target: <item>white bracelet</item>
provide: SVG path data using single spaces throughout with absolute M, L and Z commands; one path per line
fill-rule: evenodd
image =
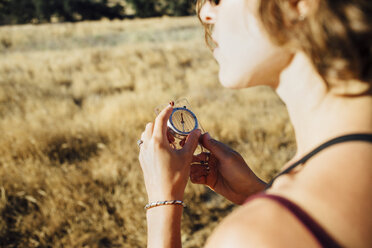
M 168 205 L 180 205 L 184 207 L 186 207 L 186 206 L 183 201 L 179 200 L 172 200 L 168 201 L 160 201 L 149 203 L 143 208 L 146 210 L 147 210 L 154 207 Z

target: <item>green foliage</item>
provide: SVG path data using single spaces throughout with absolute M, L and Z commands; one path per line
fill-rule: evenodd
M 173 16 L 182 16 L 191 15 L 195 14 L 195 1 L 189 0 L 180 0 L 178 1 L 167 1 L 167 14 Z
M 33 18 L 35 11 L 35 7 L 32 1 L 24 0 L 17 0 L 17 2 L 13 0 L 0 0 L 0 24 L 1 24 L 24 23 L 29 21 Z
M 153 17 L 165 15 L 174 16 L 185 16 L 194 14 L 195 1 L 191 0 L 177 0 L 179 1 L 171 0 L 127 0 L 126 2 L 132 6 L 135 11 L 135 16 L 142 17 Z
M 114 5 L 110 4 L 109 0 L 0 0 L 0 25 L 10 24 L 37 23 L 50 22 L 54 16 L 60 21 L 67 21 L 72 22 L 84 20 L 97 20 L 103 17 L 111 19 L 117 18 L 121 19 L 128 17 L 125 13 L 123 5 L 118 4 Z M 134 16 L 142 18 L 145 17 L 155 17 L 164 15 L 173 16 L 184 16 L 194 14 L 194 0 L 126 0 L 125 2 L 132 7 L 135 12 Z
M 152 17 L 159 16 L 161 15 L 161 11 L 160 11 L 158 6 L 159 2 L 158 0 L 127 0 L 128 3 L 132 6 L 135 11 L 135 15 L 139 17 Z
M 61 21 L 72 21 L 70 22 L 85 20 L 97 20 L 106 17 L 111 19 L 124 17 L 124 7 L 118 4 L 109 7 L 108 0 L 62 0 L 64 1 L 56 0 L 0 0 L 0 24 L 17 24 L 33 22 L 50 22 L 52 17 L 56 17 Z

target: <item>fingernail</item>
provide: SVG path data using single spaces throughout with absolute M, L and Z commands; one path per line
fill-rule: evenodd
M 205 134 L 208 140 L 212 139 L 211 138 L 210 134 L 209 133 L 208 131 L 206 134 Z
M 169 105 L 173 107 L 174 105 L 174 101 L 170 101 L 169 104 Z
M 199 129 L 195 129 L 197 130 L 193 130 L 189 135 L 191 135 L 191 134 L 199 136 L 201 134 L 201 130 Z

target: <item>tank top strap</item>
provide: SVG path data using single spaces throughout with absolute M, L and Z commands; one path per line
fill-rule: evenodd
M 337 137 L 326 142 L 320 145 L 307 154 L 299 160 L 291 165 L 283 171 L 281 172 L 277 175 L 267 184 L 266 189 L 270 188 L 275 180 L 280 176 L 288 173 L 298 166 L 299 165 L 306 163 L 309 159 L 321 151 L 333 145 L 340 143 L 354 141 L 360 141 L 372 143 L 372 134 L 360 133 L 358 134 L 350 134 L 342 136 Z
M 297 218 L 312 235 L 322 247 L 333 248 L 339 248 L 343 247 L 337 243 L 313 218 L 299 206 L 291 201 L 281 196 L 272 194 L 264 193 L 259 193 L 248 198 L 245 202 L 246 203 L 258 198 L 262 198 L 269 199 L 277 203 L 286 209 Z

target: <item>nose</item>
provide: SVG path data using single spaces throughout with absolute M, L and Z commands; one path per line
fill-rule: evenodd
M 210 1 L 206 1 L 203 5 L 200 10 L 200 17 L 203 23 L 206 24 L 214 24 L 216 20 L 216 8 L 218 7 L 212 5 Z

